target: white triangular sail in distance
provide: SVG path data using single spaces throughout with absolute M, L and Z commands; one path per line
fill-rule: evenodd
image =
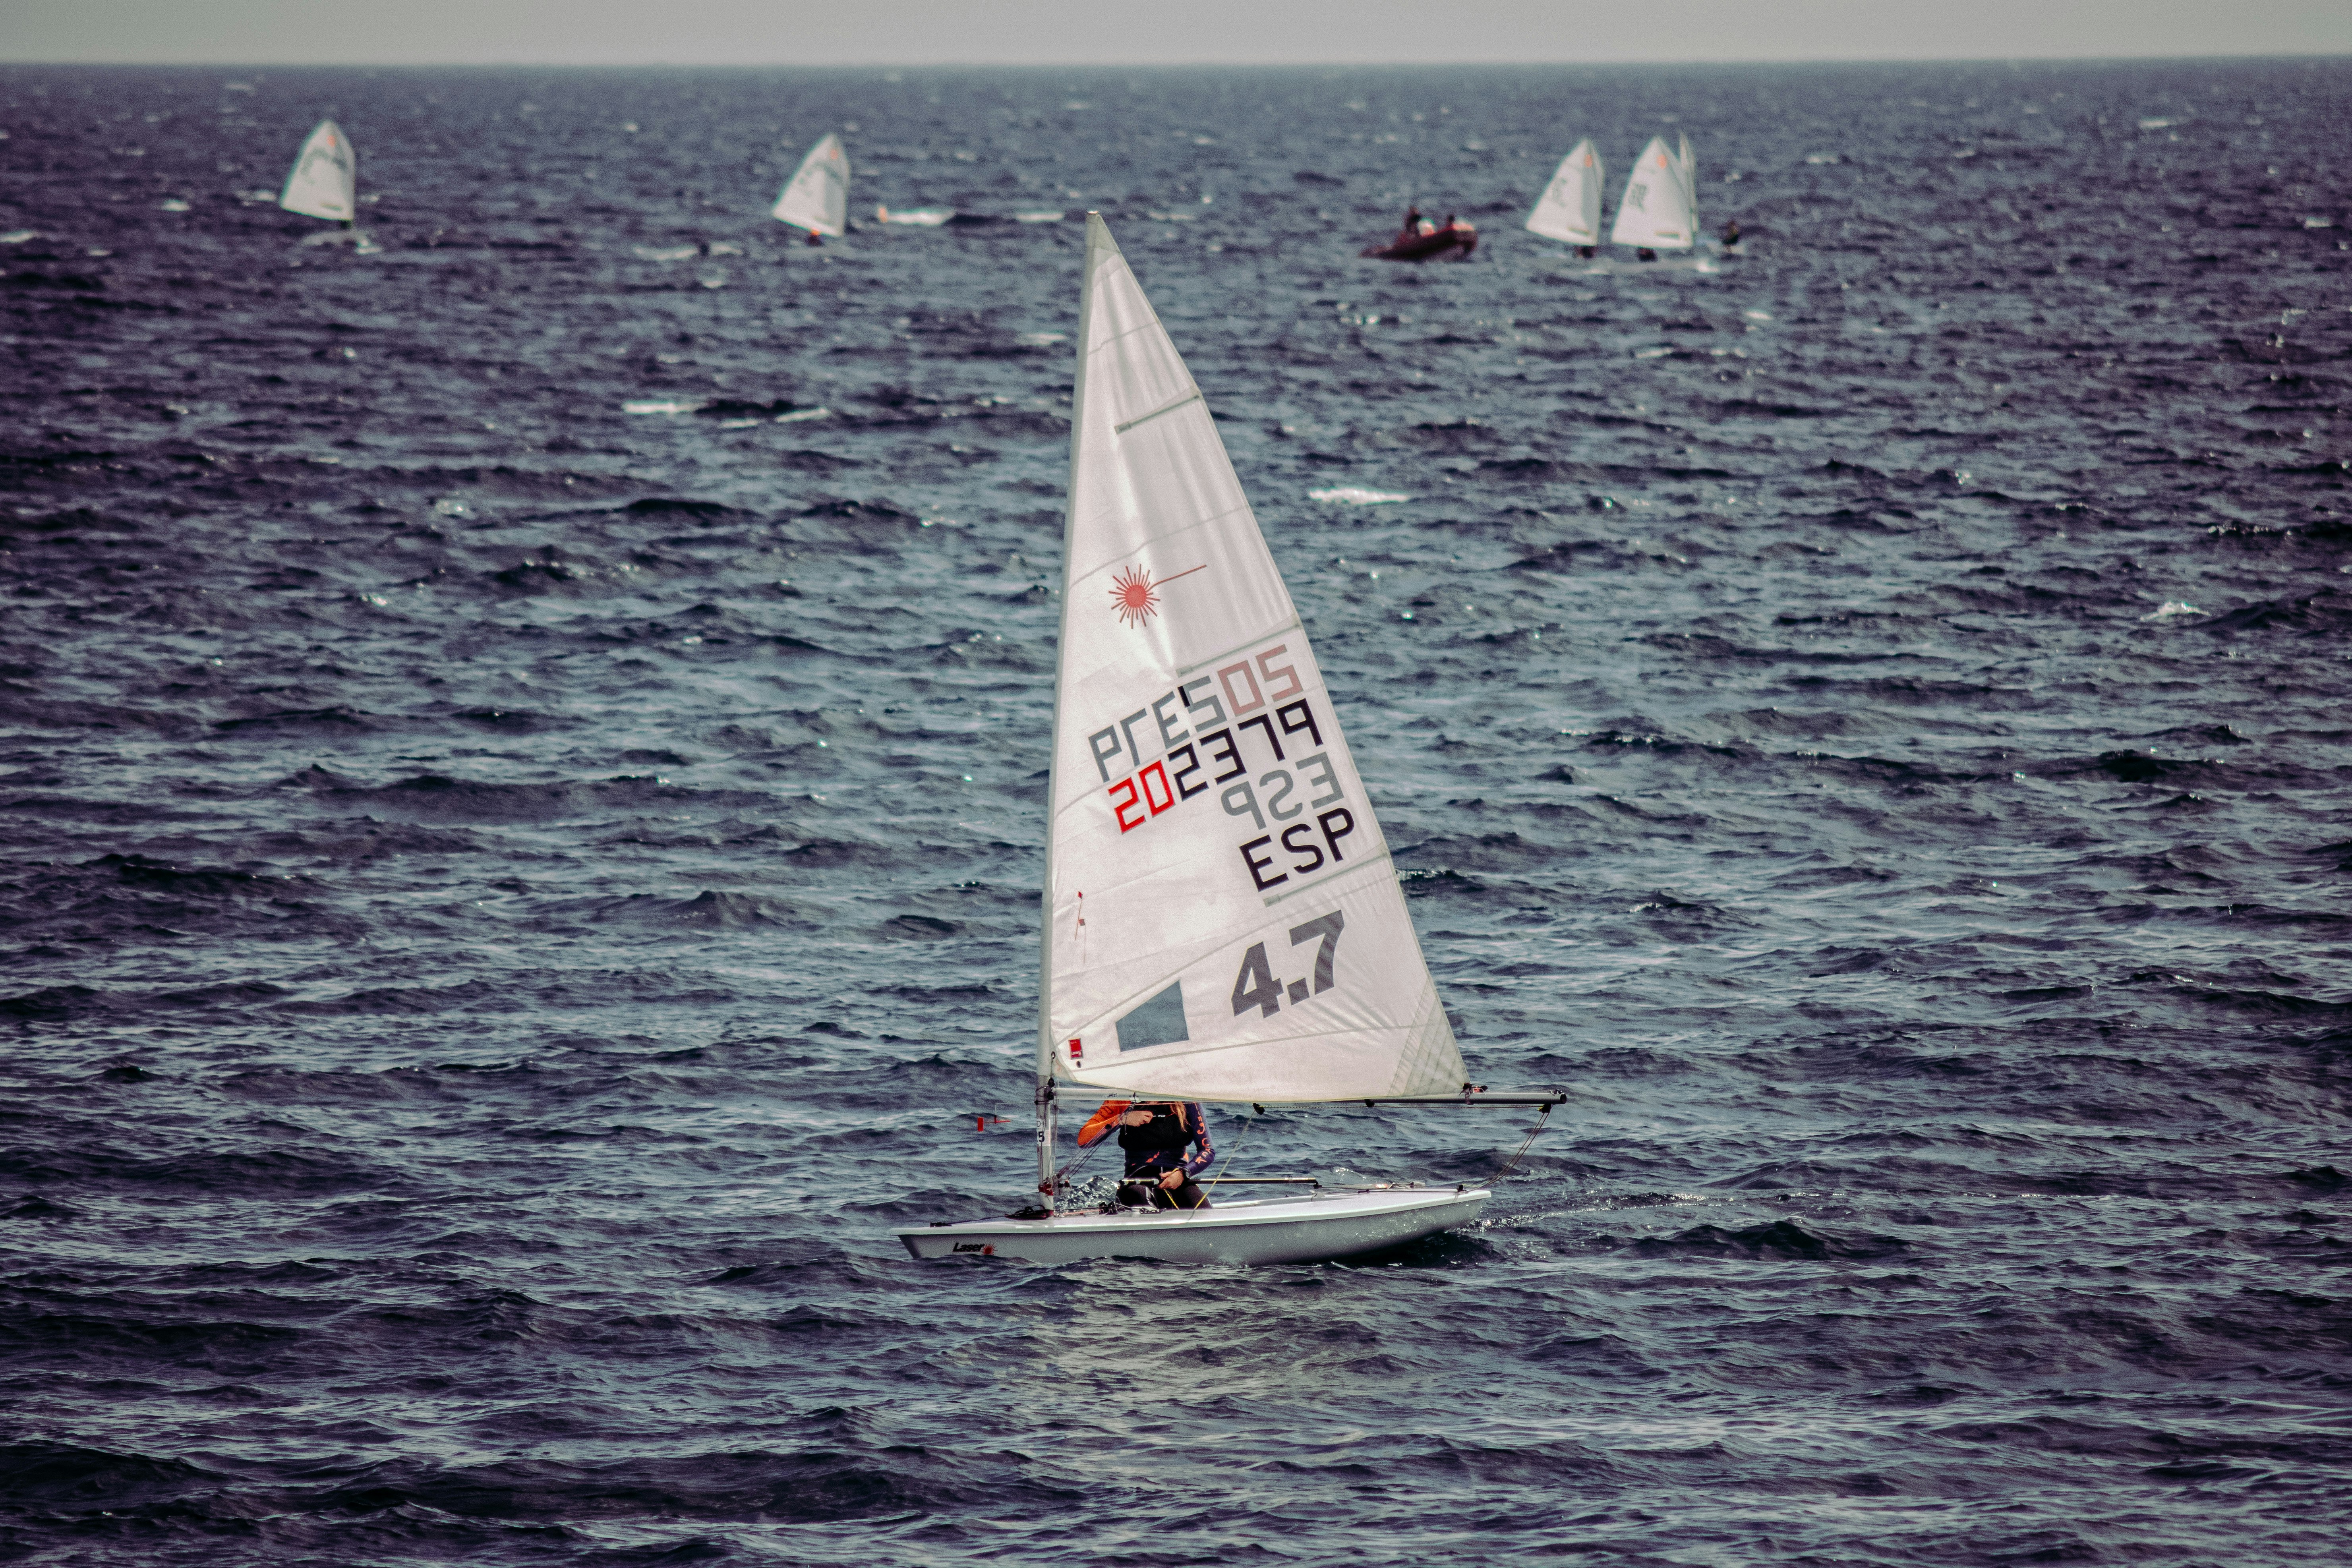
M 1098 215 L 1088 215 L 1084 268 L 1049 817 L 1039 1069 L 1062 1080 L 1157 1098 L 1295 1102 L 1460 1090 L 1461 1055 L 1420 950 L 1387 848 L 1304 630 L 1198 389 Z
M 1612 243 L 1661 249 L 1687 249 L 1694 245 L 1695 220 L 1690 195 L 1680 163 L 1661 138 L 1653 138 L 1634 163 L 1611 235 Z
M 1682 182 L 1695 237 L 1697 229 L 1696 163 L 1694 152 L 1686 134 L 1682 134 L 1677 136 L 1679 144 L 1675 161 Z
M 1580 141 L 1561 163 L 1524 226 L 1540 236 L 1579 245 L 1599 245 L 1604 168 L 1590 139 Z
M 352 222 L 356 217 L 356 157 L 347 137 L 331 120 L 322 121 L 305 141 L 289 173 L 279 199 L 281 208 L 318 218 Z
M 838 135 L 830 132 L 811 149 L 781 193 L 771 213 L 774 218 L 818 234 L 838 237 L 845 233 L 850 167 Z

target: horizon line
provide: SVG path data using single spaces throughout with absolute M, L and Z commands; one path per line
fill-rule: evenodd
M 421 69 L 530 69 L 588 71 L 641 69 L 845 71 L 1264 70 L 1421 70 L 1475 68 L 1532 69 L 1691 67 L 1732 68 L 1938 65 L 1983 66 L 2179 64 L 2352 61 L 2352 51 L 2263 50 L 2246 53 L 1857 56 L 1571 59 L 1469 58 L 1448 60 L 1124 60 L 1009 61 L 717 61 L 681 59 L 558 61 L 533 59 L 271 60 L 25 59 L 0 58 L 0 68 L 103 68 L 261 71 L 276 69 L 416 70 Z

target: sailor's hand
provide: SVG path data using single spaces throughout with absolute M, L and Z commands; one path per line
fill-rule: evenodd
M 1186 1173 L 1180 1168 L 1167 1173 L 1159 1179 L 1158 1185 L 1163 1189 L 1173 1190 L 1182 1184 L 1186 1178 Z
M 1147 1110 L 1129 1110 L 1121 1119 L 1122 1124 L 1128 1126 L 1141 1126 L 1149 1124 L 1154 1118 L 1154 1113 Z

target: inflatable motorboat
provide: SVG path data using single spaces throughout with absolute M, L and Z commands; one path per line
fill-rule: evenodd
M 1475 250 L 1478 237 L 1475 226 L 1450 216 L 1443 226 L 1422 218 L 1417 209 L 1408 211 L 1404 226 L 1390 241 L 1365 247 L 1359 256 L 1382 259 L 1417 262 L 1435 258 L 1467 259 Z

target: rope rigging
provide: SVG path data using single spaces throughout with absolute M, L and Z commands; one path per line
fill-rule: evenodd
M 1102 1148 L 1115 1146 L 1115 1140 L 1106 1137 L 1088 1146 L 1081 1147 L 1073 1159 L 1055 1171 L 1046 1204 L 1053 1212 L 1063 1212 L 1065 1196 L 1074 1196 L 1079 1174 Z M 1242 1140 L 1265 1113 L 1264 1105 L 1252 1103 L 1249 1114 L 1240 1117 L 1240 1125 L 1213 1173 L 1199 1184 L 1204 1189 L 1212 1189 L 1229 1179 Z M 1547 1128 L 1554 1105 L 1548 1103 L 1540 1107 L 1538 1121 L 1514 1152 L 1487 1181 L 1496 1185 L 1519 1173 L 1532 1143 Z M 1073 1209 L 1093 1209 L 1112 1201 L 1090 1191 L 1085 1200 L 1068 1205 Z M 1091 1178 L 1087 1184 L 1090 1188 L 1097 1184 Z
M 1528 1130 L 1527 1136 L 1518 1148 L 1490 1180 L 1497 1184 L 1513 1174 L 1537 1137 L 1545 1130 L 1553 1106 L 1548 1103 L 1540 1108 L 1538 1124 Z

